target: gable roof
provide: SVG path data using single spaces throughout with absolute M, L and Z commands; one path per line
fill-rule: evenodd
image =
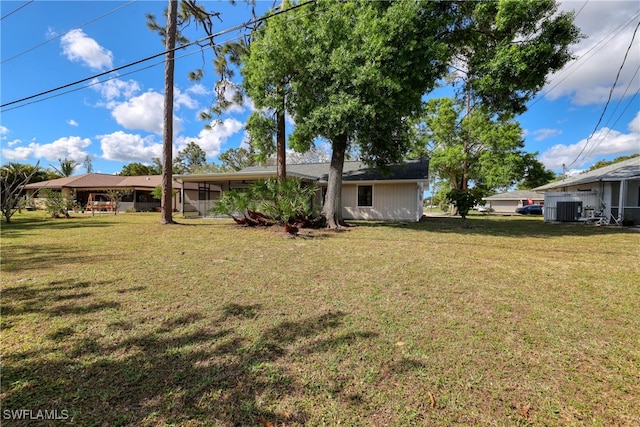
M 26 189 L 33 189 L 48 188 L 59 189 L 64 188 L 81 189 L 88 189 L 92 188 L 101 189 L 126 188 L 154 188 L 162 184 L 162 175 L 140 176 L 126 176 L 103 174 L 87 173 L 84 174 L 27 184 L 23 187 Z
M 501 193 L 484 198 L 484 200 L 496 200 L 494 201 L 503 200 L 515 200 L 540 199 L 540 200 L 544 199 L 544 195 L 545 194 L 529 190 L 516 190 L 514 191 Z
M 343 182 L 387 181 L 428 181 L 428 167 L 429 163 L 427 159 L 418 159 L 390 165 L 388 173 L 368 166 L 362 161 L 345 161 L 343 169 Z M 244 168 L 236 172 L 195 175 L 177 175 L 176 178 L 185 181 L 193 181 L 207 179 L 233 180 L 244 179 L 257 179 L 271 177 L 276 177 L 278 167 L 274 166 L 252 166 Z M 305 164 L 286 164 L 287 175 L 319 182 L 327 183 L 330 166 L 330 163 L 307 163 Z
M 589 183 L 604 181 L 619 181 L 631 179 L 640 179 L 640 155 L 633 158 L 577 175 L 555 182 L 535 188 L 534 191 L 543 191 L 563 187 L 579 185 Z

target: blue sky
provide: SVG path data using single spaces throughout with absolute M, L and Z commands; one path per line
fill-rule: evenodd
M 559 73 L 548 77 L 548 84 L 530 104 L 527 112 L 518 118 L 525 133 L 525 150 L 539 153 L 538 159 L 551 169 L 560 173 L 563 162 L 569 171 L 583 170 L 597 161 L 640 152 L 640 29 L 634 39 L 601 123 L 597 125 L 640 19 L 640 4 L 636 1 L 591 1 L 561 2 L 560 9 L 578 11 L 576 23 L 587 37 L 572 49 L 578 58 Z M 81 163 L 89 155 L 95 172 L 117 173 L 129 162 L 150 163 L 152 157 L 162 157 L 163 61 L 161 57 L 89 82 L 20 103 L 4 106 L 0 112 L 0 135 L 2 163 L 13 161 L 34 164 L 39 161 L 41 166 L 58 165 L 58 158 L 71 158 Z M 167 1 L 4 1 L 0 3 L 1 60 L 0 69 L 0 101 L 4 104 L 107 71 L 164 51 L 159 38 L 145 27 L 145 13 L 154 13 L 162 23 Z M 174 155 L 192 140 L 206 151 L 209 161 L 216 161 L 219 153 L 239 146 L 245 138 L 244 123 L 252 109 L 250 100 L 221 117 L 223 121 L 208 131 L 197 115 L 214 100 L 213 86 L 217 78 L 211 67 L 212 54 L 192 48 L 177 52 L 175 82 L 175 122 Z M 226 1 L 205 2 L 207 9 L 221 12 L 222 22 L 216 22 L 216 31 L 223 31 L 251 18 L 250 8 L 240 1 L 234 7 Z M 206 74 L 202 82 L 196 83 L 187 80 L 188 72 L 204 66 Z M 273 4 L 270 0 L 256 4 L 257 11 L 265 11 Z M 193 41 L 203 36 L 191 27 L 188 34 Z M 216 39 L 220 42 L 239 36 L 237 31 Z M 81 166 L 76 173 L 86 172 Z

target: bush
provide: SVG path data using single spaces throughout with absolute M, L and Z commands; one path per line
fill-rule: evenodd
M 296 178 L 287 178 L 281 181 L 274 179 L 258 180 L 247 189 L 230 191 L 224 194 L 222 198 L 212 207 L 211 212 L 218 214 L 228 215 L 238 222 L 245 220 L 256 219 L 256 215 L 282 225 L 291 222 L 300 217 L 307 218 L 311 213 L 313 196 L 315 192 L 315 186 L 307 184 Z M 244 218 L 239 218 L 240 214 Z
M 70 217 L 69 212 L 72 208 L 75 202 L 75 194 L 68 198 L 63 195 L 62 192 L 45 188 L 39 191 L 39 196 L 45 199 L 45 211 L 50 214 L 52 218 L 57 218 L 62 215 L 68 218 Z

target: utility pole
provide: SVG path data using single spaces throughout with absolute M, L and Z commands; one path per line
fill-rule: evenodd
M 162 197 L 161 204 L 162 215 L 161 224 L 173 224 L 172 207 L 172 154 L 173 132 L 173 109 L 174 63 L 177 26 L 177 12 L 178 0 L 169 0 L 169 9 L 166 30 L 166 57 L 165 61 L 164 90 L 163 145 Z

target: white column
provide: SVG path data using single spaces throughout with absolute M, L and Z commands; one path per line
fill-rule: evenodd
M 621 223 L 621 222 L 624 217 L 624 207 L 626 191 L 627 184 L 627 180 L 621 180 L 620 183 L 619 193 L 618 212 L 618 222 Z

